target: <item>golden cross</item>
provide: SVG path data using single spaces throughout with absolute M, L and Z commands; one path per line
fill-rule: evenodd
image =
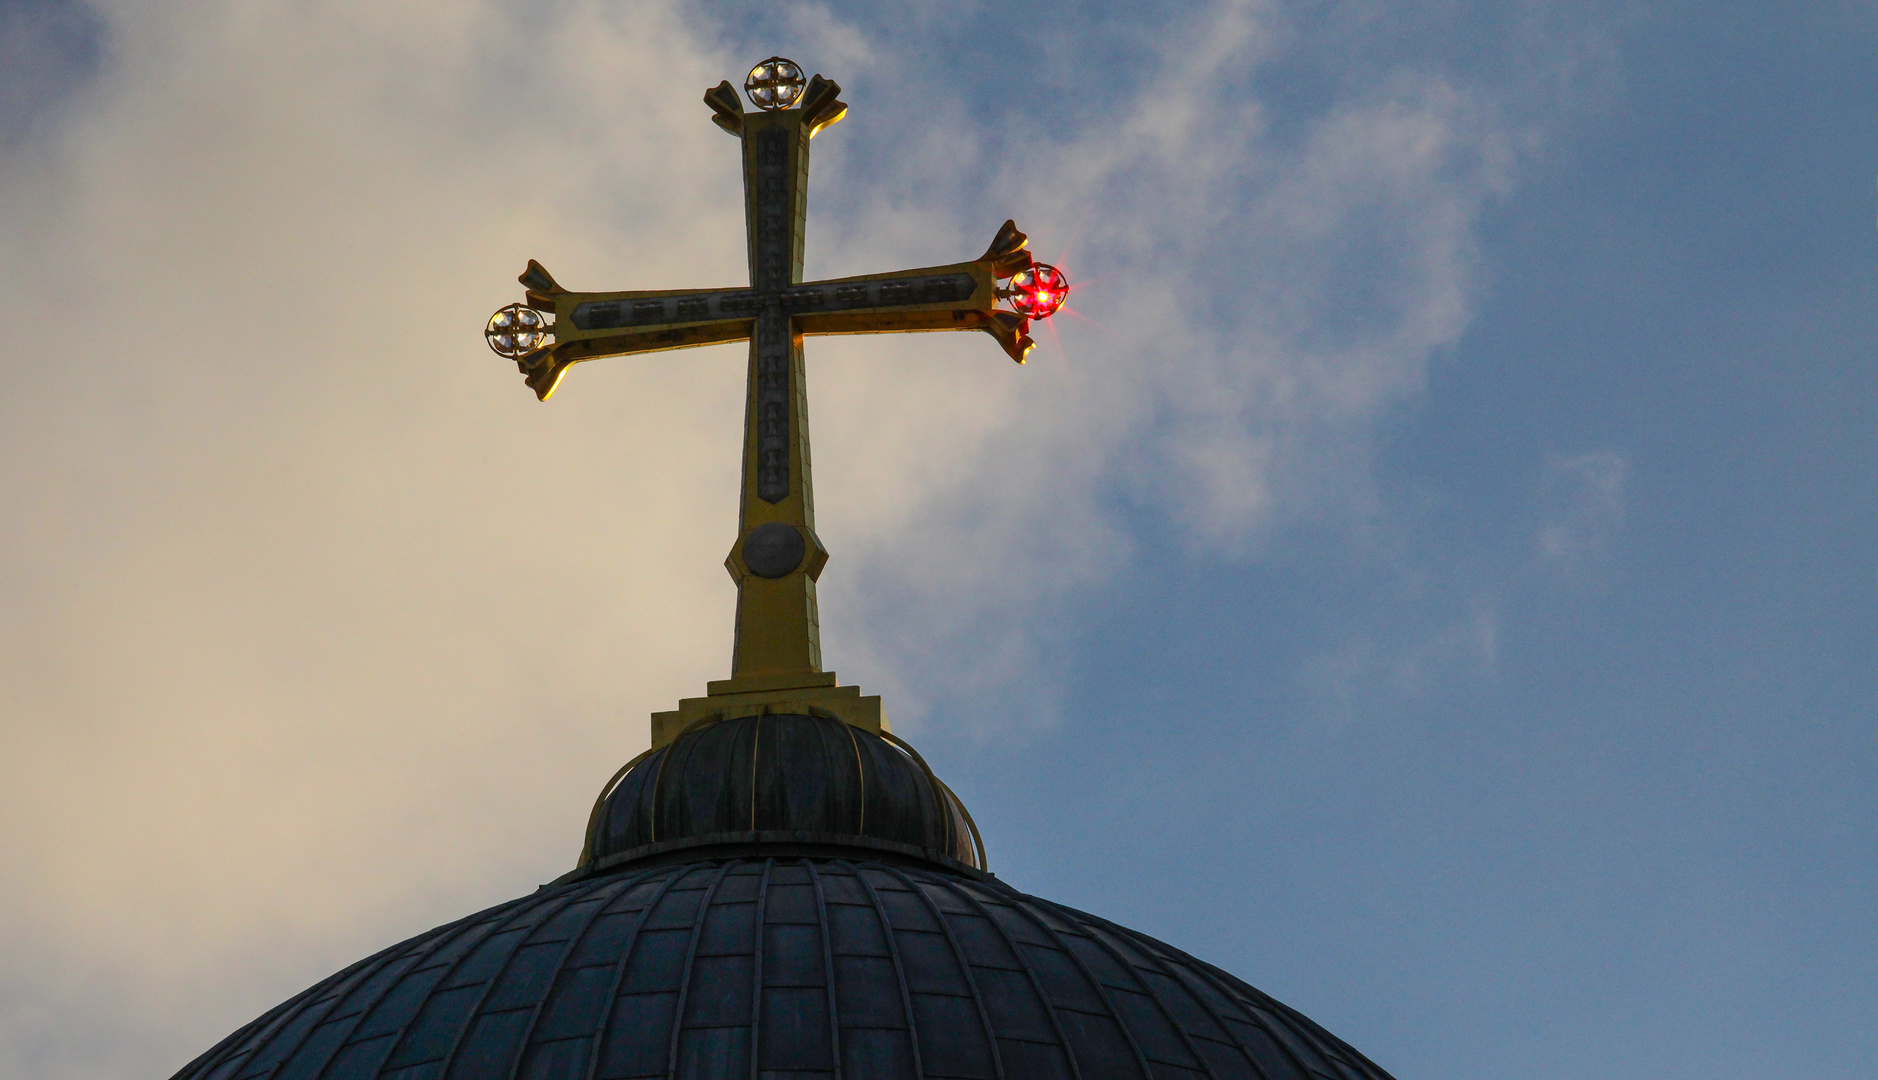
M 685 700 L 677 712 L 654 714 L 653 741 L 657 747 L 697 720 L 781 707 L 822 709 L 860 727 L 881 729 L 879 698 L 866 698 L 822 671 L 815 583 L 828 557 L 814 527 L 802 341 L 808 335 L 967 330 L 987 331 L 1020 364 L 1031 347 L 1026 314 L 1048 316 L 1067 292 L 1055 270 L 1032 261 L 1025 236 L 1008 220 L 983 255 L 972 262 L 805 283 L 801 281 L 810 139 L 847 113 L 836 84 L 817 75 L 805 83 L 793 62 L 773 57 L 754 68 L 745 88 L 762 111 L 747 114 L 728 80 L 704 94 L 717 125 L 742 139 L 750 280 L 747 288 L 586 293 L 566 291 L 532 259 L 521 277 L 527 302 L 498 311 L 487 331 L 493 348 L 514 359 L 541 401 L 547 400 L 571 365 L 596 358 L 749 340 L 739 537 L 725 563 L 739 590 L 731 679 L 711 682 L 707 698 Z M 1009 297 L 1020 311 L 996 310 Z

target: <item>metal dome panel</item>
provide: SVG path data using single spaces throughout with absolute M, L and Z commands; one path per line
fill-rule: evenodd
M 1303 1016 L 1217 969 L 1134 931 L 1013 890 L 994 879 L 921 867 L 820 857 L 715 860 L 658 866 L 551 887 L 427 932 L 341 971 L 252 1022 L 176 1074 L 176 1080 L 436 1080 L 840 1080 L 1388 1080 L 1387 1074 Z

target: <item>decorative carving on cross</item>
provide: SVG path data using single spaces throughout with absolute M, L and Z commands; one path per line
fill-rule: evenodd
M 653 714 L 653 746 L 661 745 L 695 722 L 782 709 L 819 710 L 869 730 L 884 730 L 878 697 L 865 697 L 822 670 L 815 584 L 829 555 L 815 534 L 802 341 L 812 335 L 975 330 L 988 333 L 1020 365 L 1032 347 L 1029 320 L 1053 315 L 1068 293 L 1068 283 L 1055 268 L 1034 262 L 1014 221 L 1005 221 L 982 256 L 972 262 L 802 283 L 810 139 L 847 115 L 838 85 L 818 75 L 805 81 L 794 62 L 775 56 L 753 67 L 744 87 L 761 111 L 748 113 L 730 81 L 704 93 L 715 124 L 742 140 L 750 285 L 740 288 L 589 293 L 565 290 L 533 259 L 520 277 L 526 300 L 498 311 L 485 330 L 492 349 L 515 362 L 540 400 L 547 401 L 571 366 L 591 359 L 749 340 L 740 535 L 725 563 L 739 590 L 731 679 L 710 683 L 708 697 L 682 700 L 679 711 Z

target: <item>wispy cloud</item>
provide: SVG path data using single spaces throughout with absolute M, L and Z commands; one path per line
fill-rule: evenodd
M 1498 660 L 1501 618 L 1492 597 L 1477 594 L 1454 610 L 1436 613 L 1408 604 L 1409 617 L 1356 629 L 1337 647 L 1315 656 L 1299 670 L 1298 679 L 1311 704 L 1309 729 L 1342 728 L 1361 718 L 1396 712 L 1458 678 L 1491 675 Z
M 1054 691 L 1046 661 L 1062 647 L 1067 608 L 1132 550 L 1128 507 L 1144 507 L 1175 522 L 1187 544 L 1240 552 L 1276 522 L 1370 510 L 1366 476 L 1375 422 L 1419 393 L 1430 356 L 1460 335 L 1470 313 L 1476 215 L 1509 184 L 1510 141 L 1491 104 L 1434 73 L 1399 73 L 1333 104 L 1301 129 L 1274 136 L 1257 86 L 1263 60 L 1276 47 L 1278 10 L 1266 4 L 1222 4 L 1167 38 L 1152 77 L 1115 110 L 1069 132 L 1041 126 L 1016 139 L 995 186 L 1046 256 L 1067 249 L 1071 271 L 1090 282 L 1071 301 L 1091 322 L 1064 319 L 1030 369 L 1012 374 L 911 343 L 868 343 L 881 365 L 844 367 L 832 420 L 817 420 L 843 498 L 825 513 L 865 563 L 860 574 L 834 580 L 830 627 L 846 652 L 901 683 L 897 699 L 917 707 L 916 686 L 956 698 L 979 691 L 1024 695 L 1027 713 L 1047 716 Z M 890 189 L 970 183 L 983 158 L 969 129 L 933 131 Z M 959 248 L 955 223 L 885 198 L 859 212 L 883 234 L 903 236 L 926 220 L 932 249 Z M 883 429 L 902 434 L 897 446 L 879 446 Z
M 1572 455 L 1548 455 L 1540 491 L 1545 513 L 1534 539 L 1535 550 L 1541 562 L 1569 572 L 1585 571 L 1608 552 L 1623 526 L 1629 466 L 1624 454 L 1607 449 Z

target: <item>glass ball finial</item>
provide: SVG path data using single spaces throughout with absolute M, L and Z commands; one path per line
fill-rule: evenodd
M 547 338 L 547 322 L 540 312 L 519 303 L 509 305 L 497 311 L 490 319 L 485 330 L 485 338 L 494 352 L 508 359 L 517 359 L 542 346 Z
M 744 86 L 745 91 L 756 106 L 765 111 L 779 111 L 791 107 L 800 97 L 806 84 L 802 69 L 791 60 L 777 56 L 764 60 L 752 68 Z
M 1037 263 L 1029 268 L 1018 272 L 1011 277 L 1006 295 L 1014 311 L 1031 319 L 1048 318 L 1057 312 L 1066 300 L 1070 287 L 1064 274 L 1053 265 Z

